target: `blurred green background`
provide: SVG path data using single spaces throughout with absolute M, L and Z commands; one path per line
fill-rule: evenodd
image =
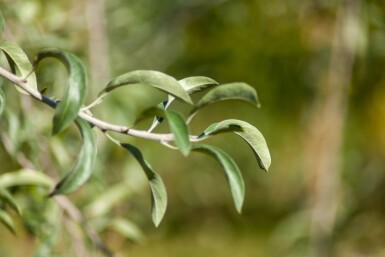
M 268 173 L 261 171 L 250 149 L 238 137 L 226 134 L 212 139 L 211 143 L 224 148 L 238 163 L 246 181 L 246 197 L 242 215 L 236 213 L 226 181 L 217 163 L 203 155 L 192 154 L 187 158 L 156 143 L 130 138 L 124 140 L 139 146 L 156 171 L 162 175 L 168 191 L 169 205 L 165 218 L 157 230 L 151 224 L 149 191 L 139 167 L 132 158 L 103 139 L 99 140 L 98 161 L 94 176 L 88 184 L 70 198 L 82 209 L 107 188 L 127 180 L 126 198 L 107 213 L 106 217 L 123 217 L 135 222 L 144 232 L 146 240 L 139 244 L 132 243 L 117 233 L 109 230 L 101 233 L 108 246 L 123 256 L 166 256 L 170 257 L 209 256 L 385 256 L 385 5 L 383 0 L 295 0 L 291 1 L 227 0 L 207 1 L 93 0 L 40 1 L 36 0 L 1 0 L 0 7 L 6 21 L 5 38 L 18 42 L 31 58 L 41 47 L 52 46 L 64 48 L 77 54 L 89 68 L 90 85 L 88 95 L 91 101 L 112 77 L 136 69 L 160 70 L 177 78 L 200 75 L 211 77 L 221 83 L 243 81 L 255 87 L 263 108 L 257 109 L 243 103 L 231 102 L 214 104 L 198 114 L 192 125 L 192 133 L 198 133 L 212 123 L 228 118 L 242 119 L 256 126 L 265 136 L 272 155 L 272 165 Z M 36 142 L 21 146 L 27 158 L 44 170 L 56 169 L 62 175 L 77 152 L 76 134 L 67 133 L 53 139 L 49 138 L 51 111 L 37 102 L 20 99 L 22 107 L 18 107 L 17 94 L 9 88 L 9 107 L 28 124 L 34 127 L 23 140 Z M 94 111 L 97 116 L 115 123 L 128 124 L 133 122 L 132 114 L 145 107 L 142 102 L 156 101 L 137 89 L 112 95 Z M 27 231 L 14 238 L 4 227 L 0 227 L 0 256 L 28 256 L 25 252 L 35 249 L 39 243 Z M 39 87 L 50 86 L 47 94 L 56 95 L 65 84 L 66 75 L 62 66 L 48 62 L 43 68 L 38 70 Z M 18 169 L 20 165 L 10 157 L 2 143 L 0 147 L 0 172 Z M 54 250 L 60 256 L 66 256 L 69 239 L 62 238 Z M 1 126 L 5 131 L 12 123 L 3 120 Z M 38 227 L 43 220 L 33 220 Z M 52 160 L 45 164 L 41 162 L 48 159 Z

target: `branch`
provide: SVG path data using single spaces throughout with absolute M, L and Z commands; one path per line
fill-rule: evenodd
M 146 131 L 138 130 L 127 127 L 109 123 L 106 122 L 94 117 L 88 113 L 86 109 L 79 111 L 78 116 L 79 117 L 94 126 L 105 132 L 110 131 L 118 133 L 136 137 L 155 141 L 160 142 L 167 142 L 174 141 L 174 135 L 170 133 L 166 134 L 152 133 Z M 25 78 L 18 77 L 9 71 L 1 67 L 0 68 L 0 76 L 8 80 L 27 92 L 35 99 L 55 109 L 58 103 L 54 100 L 45 96 L 39 92 L 31 89 L 27 83 Z M 190 141 L 197 141 L 197 136 L 190 136 Z

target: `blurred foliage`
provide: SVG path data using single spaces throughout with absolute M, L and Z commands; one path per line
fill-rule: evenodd
M 317 87 L 325 75 L 331 54 L 330 40 L 338 9 L 342 1 L 332 0 L 260 1 L 256 0 L 166 1 L 136 0 L 132 1 L 113 0 L 105 2 L 106 37 L 109 43 L 108 56 L 99 56 L 101 61 L 107 62 L 113 76 L 135 69 L 161 70 L 178 78 L 200 75 L 216 78 L 219 82 L 244 81 L 256 88 L 263 107 L 254 113 L 249 105 L 237 104 L 235 108 L 219 103 L 207 109 L 206 115 L 197 115 L 193 122 L 193 130 L 200 131 L 213 122 L 236 116 L 256 125 L 266 137 L 272 154 L 273 164 L 268 174 L 256 173 L 258 164 L 242 141 L 228 134 L 210 140 L 224 148 L 238 162 L 246 180 L 246 197 L 242 215 L 237 215 L 232 206 L 230 193 L 223 178 L 218 170 L 217 163 L 203 156 L 193 154 L 187 159 L 156 144 L 135 139 L 128 140 L 139 145 L 152 164 L 163 177 L 168 190 L 169 206 L 165 219 L 158 229 L 154 229 L 149 218 L 148 189 L 143 186 L 145 178 L 132 158 L 102 139 L 99 144 L 97 169 L 89 184 L 71 197 L 78 205 L 86 207 L 93 197 L 103 192 L 107 184 L 126 183 L 123 201 L 111 212 L 135 222 L 145 231 L 147 238 L 142 244 L 134 245 L 115 232 L 107 231 L 102 235 L 109 246 L 125 256 L 189 256 L 309 256 L 309 190 L 311 186 L 311 170 L 304 170 L 304 142 L 313 103 L 319 97 Z M 385 165 L 385 6 L 382 0 L 356 0 L 361 3 L 360 36 L 353 71 L 341 155 L 339 202 L 336 224 L 332 238 L 332 256 L 383 256 L 385 252 L 383 241 L 385 237 L 385 211 L 384 207 Z M 33 56 L 36 50 L 44 46 L 57 46 L 75 52 L 87 63 L 90 59 L 88 39 L 90 33 L 85 15 L 89 1 L 2 0 L 0 6 L 7 23 L 6 36 L 17 42 Z M 52 165 L 63 172 L 76 154 L 78 135 L 68 132 L 53 140 L 49 140 L 50 125 L 45 108 L 4 88 L 9 98 L 10 111 L 5 115 L 18 117 L 1 123 L 1 128 L 13 131 L 12 126 L 33 129 L 12 137 L 29 160 L 49 174 Z M 20 234 L 16 237 L 0 226 L 0 256 L 19 256 L 38 246 L 28 234 Z M 108 113 L 98 109 L 97 115 L 111 121 L 131 121 L 128 115 L 134 107 L 122 94 L 112 96 L 104 103 L 114 112 Z M 53 72 L 37 73 L 40 84 L 59 84 L 65 73 L 60 66 L 46 64 Z M 13 170 L 20 167 L 0 143 L 0 156 L 1 170 Z M 41 231 L 51 220 L 30 220 L 31 233 L 46 233 L 50 230 Z M 63 257 L 70 239 L 59 236 L 61 243 L 55 251 Z M 88 95 L 95 95 L 108 81 L 92 81 L 92 90 Z M 23 207 L 33 216 L 34 208 Z M 94 220 L 103 228 L 102 220 Z M 33 199 L 38 202 L 35 207 L 41 204 L 41 199 Z M 146 97 L 143 92 L 135 91 L 139 95 Z M 14 221 L 22 222 L 15 214 Z

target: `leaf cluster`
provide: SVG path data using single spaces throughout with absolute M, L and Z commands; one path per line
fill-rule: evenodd
M 7 59 L 12 72 L 19 79 L 14 79 L 15 86 L 21 93 L 29 95 L 55 109 L 55 113 L 52 122 L 52 135 L 54 136 L 68 129 L 73 122 L 80 131 L 82 142 L 77 159 L 64 177 L 57 184 L 42 172 L 24 169 L 14 172 L 9 172 L 0 176 L 0 221 L 14 232 L 14 226 L 11 218 L 4 206 L 9 206 L 15 213 L 22 215 L 17 203 L 8 188 L 23 185 L 31 185 L 51 188 L 48 197 L 74 192 L 86 183 L 92 174 L 95 161 L 97 157 L 97 143 L 98 130 L 119 147 L 131 154 L 141 166 L 147 178 L 151 193 L 151 213 L 154 224 L 158 226 L 165 214 L 167 205 L 167 198 L 166 187 L 160 176 L 145 158 L 138 147 L 126 142 L 121 142 L 114 138 L 112 133 L 119 133 L 156 141 L 171 149 L 180 151 L 182 155 L 187 156 L 192 152 L 203 153 L 217 160 L 221 167 L 228 182 L 237 212 L 241 212 L 245 194 L 245 183 L 239 168 L 235 161 L 225 152 L 216 146 L 201 143 L 206 139 L 225 133 L 234 133 L 244 140 L 254 153 L 261 169 L 267 171 L 272 163 L 265 139 L 259 130 L 245 121 L 234 119 L 223 120 L 210 125 L 198 135 L 191 135 L 189 126 L 195 115 L 211 104 L 221 101 L 235 100 L 247 102 L 256 107 L 260 106 L 256 90 L 248 84 L 240 82 L 221 84 L 210 78 L 202 76 L 190 77 L 178 80 L 171 76 L 158 71 L 148 70 L 138 70 L 125 73 L 112 79 L 99 94 L 98 98 L 86 107 L 84 102 L 87 88 L 87 71 L 81 60 L 76 56 L 68 51 L 56 48 L 49 48 L 39 51 L 32 64 L 23 50 L 15 43 L 2 39 L 0 49 Z M 139 115 L 138 120 L 149 118 L 154 119 L 147 131 L 139 131 L 132 127 L 124 127 L 111 124 L 98 120 L 91 111 L 93 107 L 102 103 L 104 98 L 113 91 L 134 85 L 144 87 L 151 87 L 167 93 L 168 98 Z M 68 73 L 68 82 L 63 97 L 50 98 L 38 91 L 35 69 L 47 58 L 53 58 L 64 65 Z M 191 107 L 188 116 L 184 117 L 181 113 L 168 109 L 174 101 L 178 101 Z M 119 228 L 119 224 L 123 224 L 123 234 L 133 230 L 131 224 L 121 220 L 116 220 L 110 224 L 112 228 Z M 98 196 L 96 201 L 89 204 L 85 211 L 95 209 L 102 199 L 108 199 L 110 191 L 108 190 L 102 195 Z M 161 134 L 154 132 L 158 125 L 164 121 L 168 123 L 169 133 Z M 6 97 L 0 87 L 0 118 L 4 109 Z M 190 96 L 198 92 L 204 92 L 203 96 L 194 103 Z M 4 26 L 1 17 L 0 24 L 0 30 Z

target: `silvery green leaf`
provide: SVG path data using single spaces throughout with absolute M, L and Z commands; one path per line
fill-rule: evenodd
M 37 92 L 37 85 L 36 76 L 33 70 L 32 65 L 24 51 L 16 44 L 12 42 L 3 39 L 0 43 L 0 48 L 5 54 L 13 72 L 18 76 L 22 78 L 26 78 L 26 81 L 28 85 L 32 90 Z M 29 94 L 25 90 L 21 89 L 16 85 L 17 90 L 24 94 Z
M 248 84 L 244 83 L 236 82 L 238 83 L 233 83 L 223 84 L 212 89 L 206 94 L 202 97 L 191 111 L 190 113 L 190 117 L 196 113 L 199 110 L 210 104 L 225 100 L 239 100 L 247 102 L 259 107 L 259 101 L 257 95 L 256 90 Z
M 252 149 L 258 161 L 260 168 L 266 171 L 269 169 L 271 162 L 271 158 L 267 144 L 265 139 L 259 130 L 250 124 L 244 121 L 233 119 L 229 119 L 210 125 L 199 137 L 202 139 L 214 135 L 221 133 L 229 132 L 233 132 L 242 137 L 248 144 Z
M 188 77 L 178 81 L 182 86 L 188 94 L 192 94 L 208 88 L 208 87 L 218 85 L 218 83 L 214 80 L 210 78 L 202 76 L 196 76 L 194 77 Z
M 132 85 L 141 85 L 154 87 L 159 89 L 178 98 L 187 103 L 192 104 L 192 101 L 188 94 L 178 82 L 177 80 L 170 76 L 165 74 L 158 71 L 146 70 L 138 70 L 136 71 L 129 72 L 119 76 L 110 81 L 106 87 L 101 93 L 102 94 L 123 86 Z
M 216 147 L 208 145 L 202 144 L 193 144 L 192 151 L 204 153 L 209 155 L 215 158 L 219 162 L 223 169 L 227 179 L 237 211 L 241 214 L 241 211 L 244 199 L 245 191 L 245 186 L 243 178 L 241 173 L 237 165 L 233 159 L 226 153 L 222 150 Z
M 152 215 L 152 219 L 155 225 L 158 226 L 163 218 L 166 210 L 167 204 L 167 195 L 165 186 L 160 176 L 154 171 L 149 163 L 144 159 L 142 154 L 138 148 L 130 144 L 121 144 L 121 146 L 130 152 L 134 156 L 141 166 L 145 173 L 149 182 L 150 188 L 151 189 L 152 203 L 151 211 Z
M 55 110 L 52 133 L 57 134 L 69 126 L 76 118 L 84 101 L 86 92 L 86 85 L 87 81 L 85 68 L 79 58 L 69 52 L 60 49 L 52 48 L 46 49 L 39 52 L 35 59 L 35 66 L 37 66 L 43 59 L 51 57 L 59 60 L 64 64 L 69 74 L 68 85 L 63 98 L 58 103 Z
M 96 142 L 96 131 L 92 129 L 90 125 L 86 122 L 80 119 L 76 119 L 76 124 L 79 129 L 83 140 L 82 142 L 82 146 L 77 159 L 74 165 L 69 173 L 56 185 L 54 189 L 49 196 L 52 196 L 60 194 L 66 194 L 74 191 L 84 184 L 88 179 L 91 175 L 94 162 L 96 158 L 97 149 Z

